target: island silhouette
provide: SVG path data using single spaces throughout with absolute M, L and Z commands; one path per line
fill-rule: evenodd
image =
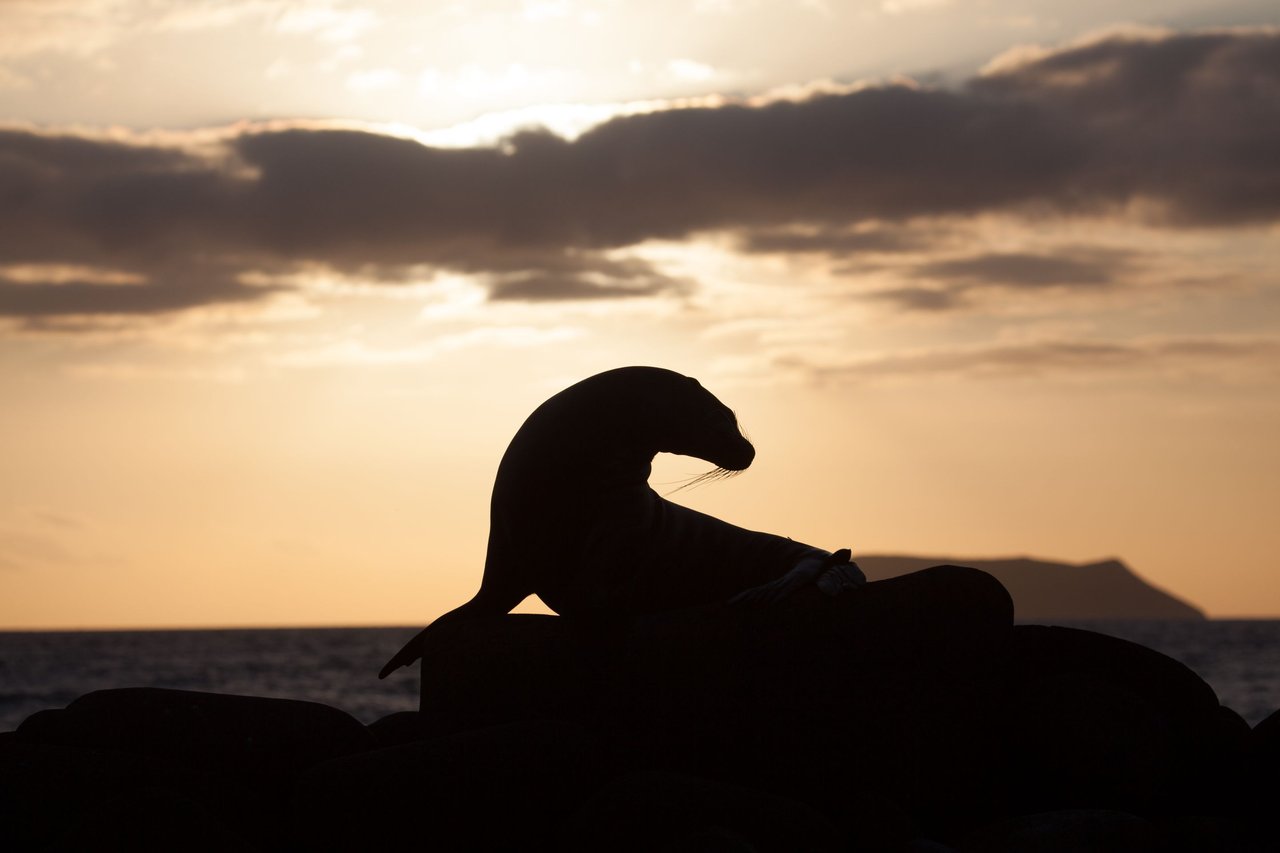
M 967 559 L 963 558 L 873 554 L 858 556 L 858 563 L 870 581 L 878 581 L 914 572 L 934 565 L 950 563 L 979 569 L 998 579 L 1013 597 L 1016 620 L 1023 622 L 1045 622 L 1091 620 L 1203 620 L 1208 618 L 1199 607 L 1148 583 L 1118 558 L 1075 564 L 1024 557 Z

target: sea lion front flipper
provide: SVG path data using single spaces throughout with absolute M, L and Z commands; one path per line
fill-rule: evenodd
M 852 553 L 847 549 L 843 549 L 834 554 L 824 570 L 814 582 L 818 589 L 826 595 L 832 597 L 866 584 L 868 579 L 858 565 L 850 559 Z
M 848 562 L 851 555 L 850 549 L 840 549 L 832 555 L 815 548 L 812 554 L 803 558 L 784 575 L 770 582 L 740 592 L 729 600 L 730 606 L 747 605 L 772 605 L 786 599 L 799 589 L 814 582 L 833 566 Z

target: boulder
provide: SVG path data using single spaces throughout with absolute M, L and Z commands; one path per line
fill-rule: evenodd
M 371 748 L 374 739 L 364 726 L 343 711 L 314 702 L 153 688 L 124 688 L 92 692 L 74 700 L 65 710 L 35 714 L 17 729 L 18 738 L 28 742 L 104 749 L 157 758 L 190 769 L 253 777 L 292 773 L 325 760 Z
M 402 711 L 385 716 L 367 726 L 376 748 L 394 746 L 422 739 L 427 736 L 420 712 Z
M 421 724 L 425 733 L 439 735 L 521 721 L 544 719 L 590 719 L 601 694 L 602 675 L 616 641 L 603 627 L 586 626 L 553 615 L 515 614 L 500 617 L 441 623 L 432 630 L 421 661 Z
M 407 743 L 322 763 L 303 774 L 294 797 L 294 833 L 307 850 L 420 849 L 478 850 L 547 849 L 563 823 L 587 797 L 617 772 L 610 748 L 600 737 L 576 724 L 553 721 L 508 724 Z
M 943 834 L 990 817 L 998 808 L 997 781 L 987 771 L 998 764 L 994 718 L 1012 621 L 1012 602 L 997 581 L 977 570 L 946 566 L 864 586 L 830 599 L 814 591 L 770 608 L 720 607 L 655 616 L 636 626 L 619 669 L 614 707 L 644 744 L 643 751 L 665 768 L 782 794 L 832 813 L 873 791 L 883 799 L 907 805 L 927 834 Z
M 1211 688 L 1183 664 L 1141 645 L 1085 630 L 1049 626 L 1017 626 L 1013 632 L 1007 704 L 1002 713 L 1012 809 L 1024 813 L 1070 809 L 1096 809 L 1126 811 L 1148 816 L 1176 812 L 1203 802 L 1218 760 L 1230 727 Z
M 1105 810 L 1060 810 L 1051 812 L 1027 815 L 996 823 L 977 832 L 960 846 L 960 853 L 1157 853 L 1161 848 L 1162 834 L 1146 820 L 1128 813 Z
M 847 849 L 835 827 L 817 811 L 801 803 L 754 790 L 675 773 L 649 771 L 627 775 L 610 783 L 583 804 L 568 824 L 555 849 L 570 851 L 617 851 L 621 853 L 681 849 L 740 849 L 752 851 L 831 851 Z M 892 849 L 878 843 L 875 849 Z
M 44 850 L 93 808 L 117 792 L 133 790 L 155 784 L 159 778 L 150 762 L 142 757 L 104 750 L 92 750 L 66 746 L 23 742 L 14 735 L 0 742 L 0 851 Z
M 70 853 L 87 850 L 138 853 L 170 853 L 176 849 L 193 853 L 249 853 L 279 849 L 276 845 L 261 846 L 232 831 L 207 804 L 171 790 L 144 787 L 120 792 L 104 793 L 89 807 L 69 821 L 47 850 L 51 853 Z

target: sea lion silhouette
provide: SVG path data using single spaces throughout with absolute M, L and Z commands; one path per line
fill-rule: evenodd
M 463 618 L 505 614 L 532 593 L 563 617 L 608 619 L 727 601 L 768 603 L 816 580 L 828 595 L 865 580 L 845 550 L 834 553 L 773 534 L 750 531 L 663 499 L 647 483 L 654 455 L 665 452 L 697 457 L 718 466 L 704 478 L 724 477 L 748 468 L 756 451 L 740 430 L 734 412 L 692 378 L 661 368 L 632 366 L 600 373 L 559 392 L 538 407 L 515 434 L 499 465 L 492 494 L 488 548 L 480 591 L 468 602 L 440 617 L 406 644 L 381 670 L 379 678 L 420 658 L 424 637 L 434 625 Z

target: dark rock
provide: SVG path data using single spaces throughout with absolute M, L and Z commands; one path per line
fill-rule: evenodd
M 326 762 L 303 774 L 295 797 L 296 833 L 307 849 L 334 850 L 392 849 L 399 846 L 468 850 L 546 849 L 563 821 L 576 810 L 581 802 L 615 773 L 612 751 L 598 736 L 572 723 L 548 721 L 510 724 L 400 745 Z
M 956 567 L 937 567 L 916 574 L 870 584 L 835 598 L 799 595 L 778 608 L 718 608 L 669 614 L 647 620 L 636 628 L 618 684 L 617 708 L 658 766 L 769 791 L 809 803 L 830 814 L 870 791 L 909 807 L 929 834 L 988 819 L 999 810 L 996 780 L 988 776 L 997 742 L 992 723 L 1012 619 L 1012 604 L 1000 584 L 983 572 Z
M 207 805 L 173 791 L 153 788 L 141 788 L 124 792 L 103 792 L 95 802 L 74 818 L 48 849 L 52 853 L 93 850 L 126 853 L 168 853 L 179 850 L 195 853 L 249 853 L 260 848 L 230 830 Z
M 121 797 L 127 806 L 141 789 L 158 789 L 188 799 L 222 818 L 233 836 L 252 839 L 268 850 L 284 843 L 278 800 L 300 770 L 325 760 L 372 747 L 373 737 L 358 721 L 341 711 L 313 702 L 144 688 L 131 688 L 90 693 L 76 700 L 63 710 L 32 715 L 15 733 L 20 744 L 67 750 L 61 760 L 76 765 L 85 762 L 100 761 L 137 770 L 134 778 L 100 788 L 76 807 L 82 811 L 99 803 L 108 795 Z M 58 808 L 58 800 L 44 797 L 36 809 Z M 100 814 L 89 823 L 105 826 L 110 817 Z M 202 818 L 190 817 L 198 825 Z
M 391 714 L 369 724 L 368 729 L 373 738 L 375 747 L 380 748 L 398 745 L 422 739 L 427 736 L 420 713 L 411 711 L 404 711 Z
M 89 693 L 74 701 L 63 711 L 34 714 L 16 730 L 23 741 L 105 749 L 154 757 L 188 768 L 235 775 L 288 774 L 327 759 L 371 748 L 374 738 L 359 722 L 345 712 L 314 702 L 150 688 L 126 688 Z
M 1159 853 L 1275 853 L 1280 850 L 1280 838 L 1273 834 L 1269 839 L 1261 835 L 1256 828 L 1240 821 L 1201 815 L 1192 815 L 1172 819 L 1161 825 L 1164 841 Z
M 1214 726 L 1206 732 L 1200 753 L 1203 762 L 1195 779 L 1188 783 L 1182 803 L 1183 811 L 1193 811 L 1202 815 L 1239 816 L 1245 813 L 1247 801 L 1251 794 L 1250 771 L 1251 731 L 1248 723 L 1238 712 L 1226 706 L 1220 706 Z
M 557 849 L 573 851 L 617 851 L 688 850 L 817 851 L 845 849 L 836 828 L 817 811 L 801 803 L 744 788 L 674 773 L 642 772 L 619 778 L 588 800 L 569 823 Z
M 1261 763 L 1268 764 L 1280 772 L 1280 710 L 1276 710 L 1252 728 L 1251 742 L 1251 749 Z
M 1128 813 L 1103 810 L 1060 810 L 1018 817 L 989 826 L 976 833 L 960 846 L 961 853 L 1155 853 L 1160 849 L 1161 833 L 1144 819 Z
M 423 655 L 421 669 L 421 712 L 424 731 L 438 735 L 512 722 L 539 719 L 588 719 L 600 694 L 601 671 L 614 641 L 569 620 L 554 616 L 519 614 L 494 618 L 439 623 L 433 629 Z
M 1243 805 L 1242 811 L 1261 829 L 1265 830 L 1270 837 L 1275 840 L 1276 848 L 1280 851 L 1280 821 L 1276 813 L 1276 803 L 1280 801 L 1280 709 L 1259 722 L 1251 731 L 1245 763 L 1246 767 L 1245 776 L 1246 782 L 1242 797 Z
M 0 850 L 24 851 L 45 849 L 82 816 L 114 792 L 135 790 L 155 783 L 159 777 L 147 759 L 117 752 L 24 742 L 13 736 L 0 743 Z
M 1066 809 L 1111 809 L 1148 815 L 1175 812 L 1202 801 L 1222 745 L 1224 720 L 1213 689 L 1181 663 L 1137 644 L 1084 630 L 1043 626 L 1015 627 L 1008 704 L 1004 711 L 1013 809 L 1022 813 Z

